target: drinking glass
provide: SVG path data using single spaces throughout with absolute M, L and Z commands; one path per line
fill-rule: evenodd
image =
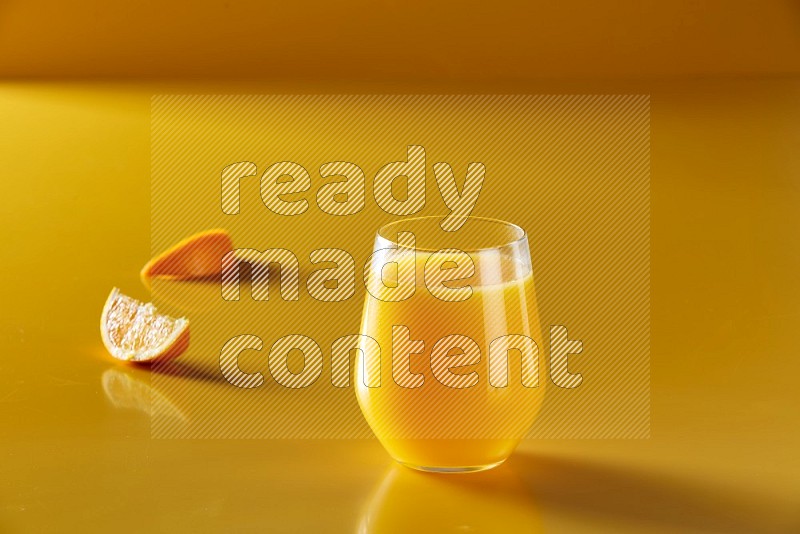
M 425 471 L 452 472 L 485 470 L 504 462 L 535 421 L 543 399 L 544 383 L 539 381 L 539 345 L 542 341 L 535 297 L 532 268 L 526 232 L 514 224 L 487 218 L 467 217 L 457 222 L 462 226 L 453 232 L 453 222 L 439 217 L 415 217 L 389 223 L 378 230 L 369 264 L 365 268 L 366 295 L 361 326 L 361 341 L 357 355 L 355 387 L 358 401 L 368 424 L 390 455 L 402 464 Z

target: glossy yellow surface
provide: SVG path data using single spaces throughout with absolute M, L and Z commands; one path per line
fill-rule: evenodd
M 136 288 L 135 297 L 147 297 L 137 273 L 150 255 L 148 229 L 149 125 L 150 94 L 168 92 L 269 92 L 269 85 L 0 83 L 0 160 L 3 166 L 2 259 L 4 280 L 0 286 L 0 530 L 207 531 L 238 529 L 323 532 L 493 531 L 512 532 L 795 532 L 800 526 L 800 485 L 797 334 L 800 321 L 800 209 L 800 82 L 777 80 L 574 85 L 531 84 L 514 87 L 515 92 L 609 91 L 652 92 L 652 438 L 644 441 L 526 441 L 502 468 L 469 478 L 446 478 L 398 470 L 376 440 L 308 441 L 256 440 L 151 440 L 148 412 L 160 393 L 150 390 L 148 370 L 120 365 L 105 354 L 96 328 L 100 311 L 111 286 Z M 437 91 L 443 86 L 414 86 L 408 91 Z M 323 89 L 346 92 L 354 87 L 331 86 Z

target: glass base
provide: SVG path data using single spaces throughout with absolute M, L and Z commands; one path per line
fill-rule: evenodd
M 474 466 L 452 467 L 421 466 L 403 462 L 399 462 L 400 464 L 412 469 L 424 472 L 451 474 L 476 472 L 485 471 L 501 465 L 505 460 L 502 460 L 497 462 L 483 465 Z

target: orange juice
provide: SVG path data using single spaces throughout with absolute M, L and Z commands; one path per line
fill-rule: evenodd
M 538 387 L 523 387 L 521 350 L 508 350 L 507 387 L 495 387 L 490 382 L 489 348 L 492 341 L 510 334 L 524 335 L 535 340 L 539 347 L 539 360 L 544 360 L 530 264 L 526 266 L 494 250 L 470 253 L 475 265 L 474 275 L 456 284 L 462 287 L 467 283 L 472 289 L 471 297 L 459 302 L 441 301 L 425 287 L 424 264 L 429 254 L 417 252 L 415 260 L 400 259 L 400 269 L 408 261 L 416 261 L 416 288 L 412 297 L 398 302 L 387 302 L 367 293 L 363 315 L 361 333 L 376 340 L 381 348 L 380 387 L 367 387 L 377 371 L 376 367 L 364 364 L 364 352 L 359 351 L 355 384 L 358 400 L 368 423 L 389 453 L 400 462 L 419 468 L 434 468 L 439 471 L 480 469 L 499 464 L 510 454 L 534 421 L 542 401 L 544 381 L 539 379 Z M 475 357 L 468 365 L 459 365 L 449 370 L 458 377 L 473 373 L 471 387 L 451 387 L 439 381 L 431 364 L 432 349 L 439 340 L 452 335 L 465 336 L 474 342 L 462 338 L 461 346 L 471 346 Z M 419 352 L 399 361 L 397 357 L 398 339 L 393 345 L 392 326 L 407 326 L 412 344 L 416 339 Z M 418 387 L 402 387 L 396 378 L 404 373 L 423 377 L 424 383 Z M 464 363 L 464 348 L 455 348 L 446 353 L 455 357 L 454 364 Z M 475 344 L 481 352 L 476 357 Z

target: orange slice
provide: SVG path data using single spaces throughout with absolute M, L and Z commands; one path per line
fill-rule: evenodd
M 177 280 L 185 280 L 202 279 L 221 276 L 221 263 L 223 256 L 233 249 L 232 239 L 226 230 L 217 229 L 202 232 L 191 236 L 181 241 L 166 251 L 150 260 L 142 269 L 140 275 L 143 282 L 149 287 L 149 280 L 154 277 L 165 277 Z
M 105 304 L 102 315 L 100 328 L 103 341 L 110 354 L 119 360 L 138 362 L 149 362 L 157 359 L 167 359 L 177 357 L 185 351 L 189 343 L 189 321 L 185 318 L 175 319 L 163 314 L 159 314 L 152 303 L 144 303 L 123 294 L 115 287 L 111 292 Z

